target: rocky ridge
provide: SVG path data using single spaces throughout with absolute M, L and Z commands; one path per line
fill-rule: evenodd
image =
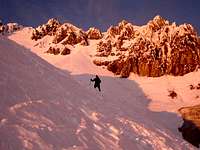
M 166 20 L 159 16 L 158 15 L 147 23 L 147 25 L 141 26 L 136 26 L 124 20 L 116 26 L 111 26 L 106 32 L 104 37 L 97 45 L 97 53 L 94 62 L 97 65 L 106 65 L 107 69 L 118 75 L 122 77 L 128 77 L 131 72 L 138 74 L 142 76 L 158 77 L 164 75 L 164 74 L 181 75 L 191 72 L 198 68 L 200 61 L 200 40 L 194 28 L 189 24 L 176 25 L 175 23 L 170 23 Z
M 44 43 L 45 38 L 48 37 L 49 37 L 48 43 L 45 45 L 49 45 L 47 46 L 43 46 L 48 49 L 47 52 L 48 53 L 58 55 L 56 54 L 61 54 L 65 55 L 70 54 L 70 50 L 69 45 L 72 46 L 79 44 L 83 46 L 88 46 L 89 44 L 88 39 L 98 39 L 102 38 L 102 34 L 100 30 L 96 28 L 91 28 L 86 32 L 79 28 L 69 23 L 61 23 L 56 19 L 50 19 L 46 24 L 39 26 L 33 30 L 31 39 L 32 38 L 34 40 L 40 40 L 39 44 L 40 43 Z
M 92 27 L 91 28 L 90 27 L 86 33 L 88 38 L 89 39 L 93 39 L 97 40 L 102 38 L 103 36 L 100 30 L 96 28 Z
M 157 77 L 167 74 L 176 75 L 183 75 L 194 71 L 199 68 L 200 62 L 200 40 L 193 26 L 189 24 L 176 25 L 175 23 L 171 23 L 160 16 L 156 16 L 145 25 L 141 26 L 137 26 L 124 20 L 115 26 L 111 26 L 104 34 L 98 28 L 91 28 L 86 32 L 79 28 L 69 23 L 61 23 L 55 19 L 51 19 L 45 24 L 38 27 L 33 30 L 32 37 L 33 40 L 38 40 L 40 46 L 43 45 L 43 48 L 47 49 L 47 53 L 58 55 L 59 54 L 70 54 L 71 48 L 68 46 L 73 46 L 78 44 L 84 46 L 88 46 L 91 39 L 92 40 L 101 40 L 96 46 L 96 53 L 93 59 L 94 64 L 101 66 L 106 66 L 108 70 L 113 72 L 113 73 L 122 77 L 128 77 L 131 72 L 144 76 Z M 44 44 L 46 40 L 48 42 Z
M 0 19 L 0 34 L 12 33 L 23 28 L 23 26 L 18 24 L 19 23 L 13 23 L 3 24 L 3 23 Z

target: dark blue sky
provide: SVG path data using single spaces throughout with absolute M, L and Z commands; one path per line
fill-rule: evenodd
M 86 29 L 91 26 L 99 27 L 100 29 L 105 30 L 111 25 L 118 23 L 120 20 L 125 19 L 137 25 L 146 24 L 148 20 L 153 18 L 157 13 L 170 21 L 174 21 L 178 23 L 190 23 L 194 25 L 196 29 L 200 30 L 200 0 L 0 0 L 0 19 L 6 22 L 17 22 L 24 25 L 31 26 L 36 26 L 46 22 L 49 18 L 56 17 L 62 21 L 67 21 L 72 23 L 84 29 Z

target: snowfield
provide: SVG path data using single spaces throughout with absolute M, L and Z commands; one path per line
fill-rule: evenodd
M 197 85 L 200 81 L 200 71 L 194 72 L 181 77 L 164 76 L 158 78 L 140 77 L 133 74 L 127 79 L 118 78 L 104 68 L 95 66 L 92 62 L 92 57 L 96 48 L 96 40 L 91 40 L 89 46 L 83 46 L 77 45 L 71 48 L 72 54 L 65 56 L 57 55 L 57 56 L 44 53 L 47 50 L 43 47 L 44 43 L 35 42 L 30 39 L 32 28 L 25 28 L 6 37 L 0 36 L 0 98 L 0 150 L 73 150 L 71 149 L 80 150 L 85 149 L 96 150 L 100 149 L 113 150 L 152 150 L 191 150 L 196 148 L 183 140 L 181 135 L 177 129 L 183 121 L 177 111 L 181 107 L 199 104 L 200 95 L 198 90 L 190 90 L 190 84 Z M 88 80 L 97 74 L 99 75 L 102 81 L 102 93 L 98 92 Z M 177 94 L 177 98 L 172 99 L 169 95 L 169 90 L 174 90 Z M 40 47 L 36 46 L 39 43 Z

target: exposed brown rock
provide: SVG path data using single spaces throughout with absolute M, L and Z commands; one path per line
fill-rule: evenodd
M 18 24 L 19 23 L 13 23 L 3 24 L 3 23 L 0 19 L 0 34 L 12 33 L 23 28 L 23 26 Z
M 71 32 L 69 33 L 63 38 L 64 40 L 62 42 L 63 45 L 68 45 L 66 44 L 70 45 L 74 45 L 77 44 L 77 38 L 76 40 L 77 37 L 75 33 Z
M 199 90 L 200 88 L 200 84 L 199 82 L 196 86 L 194 85 L 190 85 L 190 89 L 192 90 L 196 90 L 194 89 Z
M 179 111 L 182 116 L 184 122 L 183 122 L 182 126 L 177 129 L 182 133 L 183 138 L 195 146 L 199 148 L 200 140 L 200 105 L 196 105 L 198 106 L 186 107 L 180 108 Z
M 60 48 L 57 48 L 51 47 L 45 52 L 47 53 L 56 55 L 60 54 Z
M 177 97 L 177 93 L 173 90 L 169 90 L 169 96 L 173 99 Z
M 79 32 L 77 36 L 77 43 L 79 43 L 84 46 L 88 46 L 89 45 L 86 33 L 84 31 L 80 30 L 79 31 Z
M 108 70 L 111 71 L 117 75 L 120 75 L 121 73 L 122 68 L 123 68 L 124 61 L 122 60 L 117 60 L 110 62 L 107 67 Z
M 116 66 L 124 66 L 123 72 L 126 74 L 122 74 L 123 77 L 126 76 L 132 72 L 136 73 L 142 76 L 146 76 L 157 77 L 167 74 L 176 75 L 174 76 L 183 75 L 195 71 L 200 65 L 200 41 L 198 36 L 194 28 L 189 24 L 183 24 L 178 26 L 174 23 L 171 24 L 166 20 L 159 16 L 156 16 L 153 20 L 149 21 L 147 25 L 141 27 L 137 27 L 126 21 L 122 21 L 116 26 L 111 26 L 107 31 L 103 40 L 98 43 L 97 50 L 97 56 L 102 57 L 115 56 L 119 57 L 118 62 L 114 62 L 111 66 L 115 66 L 113 70 L 115 74 Z M 127 62 L 119 59 L 122 54 L 126 57 L 122 60 L 127 60 L 134 55 L 134 59 L 129 60 L 130 65 L 127 65 Z M 120 51 L 122 53 L 117 53 Z
M 107 30 L 107 36 L 106 34 L 107 37 L 106 38 L 108 39 L 112 37 L 116 37 L 115 36 L 120 34 L 120 31 L 118 27 L 112 26 Z
M 198 86 L 197 84 L 196 88 L 198 91 L 200 88 L 200 83 L 198 83 Z
M 60 42 L 64 39 L 65 39 L 68 34 L 67 32 L 67 28 L 65 28 L 61 26 L 61 27 L 57 29 L 54 36 L 53 43 L 55 43 L 56 44 Z
M 98 42 L 97 48 L 97 52 L 96 56 L 102 57 L 109 56 L 111 52 L 112 48 L 111 42 L 109 39 L 105 44 L 102 40 L 99 44 Z
M 51 18 L 53 19 L 47 20 L 49 21 L 45 24 L 41 26 L 38 26 L 38 27 L 34 29 L 31 37 L 32 40 L 37 40 L 42 38 L 47 35 L 54 35 L 57 29 L 61 24 L 60 23 L 57 19 Z
M 111 62 L 107 61 L 103 61 L 97 60 L 93 60 L 93 63 L 98 66 L 106 66 Z
M 74 45 L 78 44 L 86 46 L 90 43 L 88 43 L 87 35 L 83 30 L 69 23 L 67 23 L 61 24 L 58 20 L 54 19 L 50 19 L 46 24 L 40 26 L 33 30 L 32 37 L 30 37 L 34 40 L 42 39 L 42 38 L 47 36 L 47 35 L 51 36 L 46 38 L 48 38 L 50 38 L 49 43 L 45 44 L 47 45 L 51 45 L 47 52 L 48 53 L 56 55 L 60 54 L 62 55 L 66 55 L 70 54 L 70 50 L 66 48 L 66 45 L 70 45 L 74 46 Z M 59 47 L 63 47 L 63 44 L 65 48 L 63 50 L 58 48 Z M 45 38 L 45 43 L 46 41 L 46 39 Z M 39 41 L 42 42 L 42 41 L 43 40 Z
M 158 15 L 154 17 L 153 20 L 149 21 L 147 25 L 148 27 L 154 31 L 156 31 L 160 29 L 164 26 L 169 25 L 169 22 L 165 20 L 165 19 Z
M 195 89 L 194 85 L 190 85 L 190 90 L 194 90 Z
M 32 37 L 31 37 L 33 40 L 37 40 L 42 38 L 47 35 L 53 36 L 53 41 L 51 41 L 55 44 L 57 44 L 61 42 L 61 44 L 65 45 L 69 44 L 70 45 L 74 45 L 79 43 L 82 45 L 88 45 L 87 37 L 86 33 L 82 30 L 68 23 L 61 24 L 58 20 L 54 19 L 50 19 L 47 23 L 41 26 L 40 26 L 33 30 Z
M 92 27 L 94 28 L 88 28 L 90 29 L 86 32 L 88 39 L 101 39 L 102 38 L 102 34 L 100 30 L 96 28 Z
M 69 55 L 71 51 L 71 50 L 65 47 L 62 51 L 61 54 L 62 55 Z
M 132 68 L 132 63 L 134 58 L 129 57 L 125 62 L 124 61 L 123 67 L 120 74 L 121 77 L 125 78 L 129 76 L 130 72 L 132 72 L 133 66 Z
M 83 45 L 87 46 L 88 44 L 87 40 L 87 36 L 85 32 L 80 29 L 78 29 L 74 26 L 73 26 L 70 24 L 64 23 L 66 24 L 64 24 L 57 29 L 55 33 L 53 43 L 57 44 L 61 42 L 61 44 L 65 45 L 69 44 L 70 45 L 74 45 L 80 43 L 82 45 Z
M 119 26 L 112 26 L 107 30 L 106 39 L 115 38 L 118 34 L 119 38 L 120 39 L 129 39 L 133 37 L 135 32 L 134 31 L 133 25 L 124 20 L 123 20 L 117 25 Z

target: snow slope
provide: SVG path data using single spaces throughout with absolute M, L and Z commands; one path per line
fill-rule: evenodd
M 183 140 L 177 130 L 177 127 L 181 124 L 181 120 L 176 111 L 179 107 L 199 103 L 190 97 L 182 98 L 190 92 L 197 92 L 188 90 L 187 84 L 191 84 L 196 83 L 195 77 L 199 76 L 199 72 L 194 73 L 181 77 L 170 77 L 168 76 L 160 78 L 143 78 L 133 75 L 128 79 L 122 79 L 115 77 L 109 72 L 99 67 L 95 66 L 92 62 L 91 57 L 95 48 L 95 41 L 91 41 L 90 47 L 75 46 L 72 52 L 69 56 L 59 56 L 49 55 L 44 53 L 45 49 L 34 46 L 36 43 L 30 40 L 30 28 L 26 28 L 13 34 L 7 38 L 0 37 L 0 66 L 2 74 L 0 74 L 1 97 L 0 126 L 1 140 L 0 149 L 37 149 L 45 150 L 54 149 L 58 150 L 71 149 L 90 149 L 94 150 L 99 149 L 138 149 L 136 150 L 153 149 L 159 150 L 168 149 L 196 149 Z M 96 74 L 100 74 L 102 81 L 102 93 L 98 93 L 89 83 L 89 79 Z M 167 90 L 173 88 L 181 96 L 176 99 L 170 99 L 167 94 Z
M 71 148 L 75 145 L 81 146 L 82 145 L 77 136 L 80 127 L 81 120 L 84 120 L 88 118 L 85 114 L 92 112 L 93 106 L 89 108 L 88 102 L 94 102 L 94 95 L 83 88 L 81 88 L 79 84 L 73 80 L 67 71 L 63 71 L 51 65 L 23 47 L 11 41 L 1 37 L 0 44 L 0 60 L 1 76 L 0 74 L 1 82 L 0 86 L 1 91 L 0 120 L 0 142 L 1 140 L 0 148 L 1 150 L 16 149 L 14 150 L 29 149 L 39 149 L 43 150 L 52 149 L 64 149 Z M 88 144 L 91 148 L 94 142 L 92 142 Z M 95 100 L 99 100 L 98 96 Z

